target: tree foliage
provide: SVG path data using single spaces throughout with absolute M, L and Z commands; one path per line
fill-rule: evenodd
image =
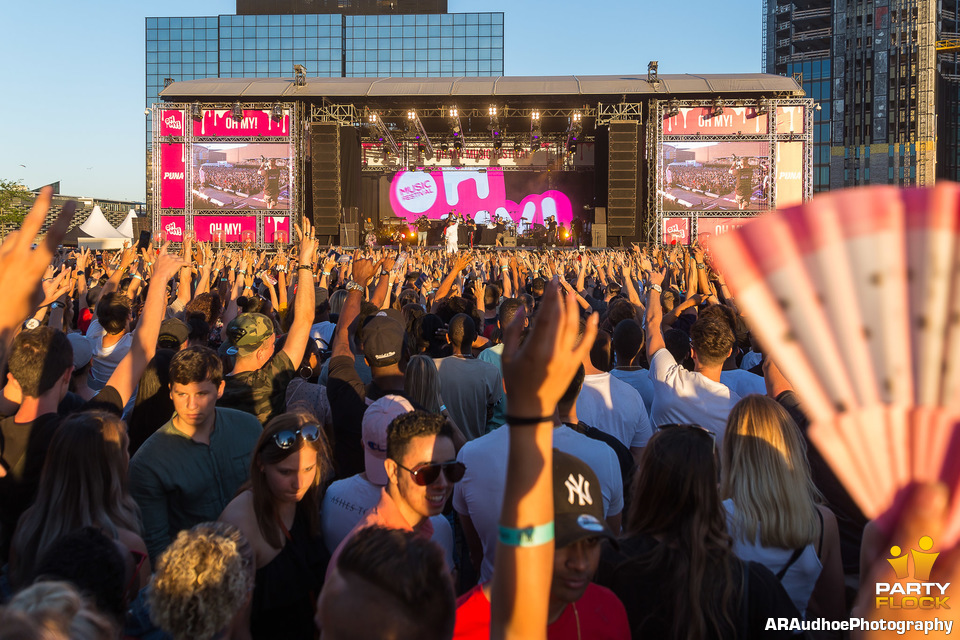
M 10 224 L 19 225 L 23 220 L 26 214 L 26 210 L 22 208 L 14 208 L 14 204 L 19 200 L 26 200 L 32 198 L 32 193 L 19 181 L 8 180 L 0 178 L 0 232 L 2 232 L 2 228 Z

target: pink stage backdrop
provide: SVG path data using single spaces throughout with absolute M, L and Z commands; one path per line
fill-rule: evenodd
M 804 107 L 800 106 L 777 107 L 777 134 L 795 133 L 799 134 L 804 132 Z
M 680 108 L 678 116 L 664 116 L 663 129 L 663 134 L 668 136 L 673 135 L 703 134 L 708 135 L 755 134 L 761 134 L 769 132 L 769 120 L 766 114 L 758 114 L 754 107 L 731 107 L 727 106 L 721 115 L 713 116 L 713 107 Z
M 257 136 L 286 137 L 290 136 L 290 117 L 289 110 L 284 110 L 284 114 L 280 121 L 274 121 L 270 110 L 258 110 L 244 109 L 243 117 L 239 122 L 234 120 L 230 110 L 219 110 L 209 109 L 203 111 L 203 118 L 199 121 L 193 121 L 193 135 L 211 137 L 244 137 Z
M 178 242 L 182 242 L 184 238 L 185 222 L 185 216 L 179 215 L 162 215 L 160 218 L 160 237 L 161 241 Z
M 662 218 L 662 243 L 668 245 L 673 244 L 690 245 L 690 218 L 682 217 Z
M 264 243 L 271 244 L 275 244 L 277 232 L 283 235 L 284 241 L 289 244 L 294 236 L 291 232 L 290 218 L 283 216 L 270 216 L 268 215 L 264 217 Z
M 160 113 L 160 119 L 159 132 L 161 136 L 183 136 L 185 131 L 184 126 L 184 112 L 180 110 L 163 109 Z
M 737 218 L 717 218 L 699 217 L 697 223 L 697 231 L 698 241 L 701 243 L 708 238 L 715 235 L 720 235 L 727 232 L 742 227 L 753 219 L 749 217 Z
M 193 226 L 197 240 L 205 242 L 213 240 L 213 234 L 217 231 L 223 232 L 223 241 L 229 243 L 242 242 L 242 232 L 253 232 L 256 238 L 257 219 L 255 215 L 244 216 L 206 215 L 194 215 L 193 220 Z
M 161 208 L 185 208 L 185 169 L 184 144 L 161 143 L 160 148 L 160 165 L 161 173 L 160 194 Z
M 401 171 L 394 176 L 390 189 L 390 203 L 395 214 L 412 222 L 424 214 L 431 219 L 437 219 L 453 211 L 466 214 L 475 219 L 478 213 L 485 212 L 518 222 L 544 224 L 544 218 L 555 216 L 560 224 L 568 225 L 574 217 L 569 197 L 561 191 L 551 190 L 526 196 L 518 203 L 507 199 L 503 171 L 499 168 L 490 168 L 483 172 L 472 169 L 467 170 Z

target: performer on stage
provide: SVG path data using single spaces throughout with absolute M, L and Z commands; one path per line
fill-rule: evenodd
M 366 233 L 366 245 L 371 248 L 376 247 L 376 236 L 375 227 L 373 223 L 371 218 L 368 217 L 364 225 L 364 229 Z
M 466 234 L 465 240 L 470 249 L 472 250 L 477 229 L 477 225 L 467 214 L 463 214 L 463 223 L 465 228 Z
M 444 230 L 444 237 L 447 253 L 457 253 L 459 249 L 458 246 L 458 237 L 459 219 L 453 214 L 451 214 L 448 220 L 447 226 Z
M 748 164 L 746 158 L 735 159 L 729 173 L 736 178 L 735 199 L 739 210 L 746 210 L 750 203 L 750 198 L 753 190 L 752 185 L 753 170 Z
M 277 166 L 277 162 L 275 158 L 271 158 L 268 162 L 262 163 L 258 172 L 264 179 L 264 188 L 263 192 L 265 201 L 268 209 L 274 209 L 278 203 L 280 192 L 280 179 L 281 171 Z
M 584 222 L 582 218 L 575 216 L 571 222 L 571 234 L 574 247 L 583 244 Z
M 554 216 L 550 216 L 547 222 L 547 227 L 548 235 L 547 239 L 549 244 L 554 247 L 557 245 L 558 239 L 558 231 L 556 217 Z
M 414 223 L 417 230 L 418 246 L 423 247 L 427 247 L 427 238 L 430 227 L 430 223 L 426 215 L 421 215 Z

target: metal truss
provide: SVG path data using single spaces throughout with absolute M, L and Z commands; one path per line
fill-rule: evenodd
M 302 125 L 303 117 L 299 103 L 264 102 L 260 103 L 243 103 L 243 108 L 251 110 L 270 110 L 277 105 L 290 112 L 290 137 L 258 136 L 240 136 L 225 138 L 205 136 L 201 138 L 193 135 L 193 127 L 189 125 L 192 119 L 192 113 L 197 105 L 204 110 L 230 110 L 234 103 L 157 103 L 151 107 L 152 125 L 152 169 L 153 185 L 157 193 L 152 194 L 150 211 L 152 218 L 151 226 L 155 235 L 161 233 L 160 220 L 161 215 L 184 216 L 184 231 L 194 231 L 194 216 L 214 213 L 210 211 L 197 212 L 193 207 L 192 187 L 193 181 L 193 168 L 192 155 L 193 145 L 214 140 L 232 143 L 281 143 L 291 145 L 291 180 L 289 186 L 291 207 L 289 211 L 251 210 L 217 212 L 218 215 L 256 216 L 256 247 L 265 248 L 265 219 L 269 217 L 289 217 L 291 233 L 288 243 L 292 241 L 293 224 L 300 222 L 304 213 L 304 183 L 306 152 Z M 161 182 L 160 143 L 173 143 L 184 144 L 185 160 L 184 173 L 186 206 L 182 209 L 161 209 L 159 191 Z M 166 110 L 182 110 L 184 114 L 184 134 L 179 136 L 163 136 L 159 134 L 160 114 Z M 236 246 L 242 243 L 226 243 Z
M 607 124 L 612 120 L 635 120 L 641 124 L 643 123 L 642 116 L 643 107 L 642 103 L 634 103 L 620 102 L 622 103 L 608 104 L 599 103 L 597 109 L 597 125 Z
M 315 104 L 310 104 L 310 123 L 329 122 L 336 122 L 343 126 L 350 126 L 361 122 L 361 112 L 352 104 L 329 104 L 325 102 L 319 105 Z
M 792 93 L 785 93 L 780 97 L 767 100 L 768 114 L 768 133 L 749 135 L 734 134 L 716 135 L 664 135 L 663 122 L 666 108 L 694 108 L 711 106 L 713 102 L 704 100 L 670 101 L 656 101 L 651 103 L 651 117 L 657 119 L 648 126 L 648 165 L 651 169 L 648 178 L 648 201 L 652 194 L 654 201 L 650 208 L 655 218 L 648 225 L 647 240 L 657 245 L 662 245 L 664 221 L 666 217 L 688 218 L 690 235 L 688 242 L 697 237 L 700 218 L 753 218 L 765 211 L 716 210 L 706 211 L 689 210 L 664 212 L 660 191 L 665 185 L 665 169 L 662 150 L 664 143 L 690 141 L 741 142 L 752 141 L 767 142 L 771 182 L 770 190 L 771 198 L 769 211 L 775 209 L 777 201 L 776 184 L 776 142 L 800 142 L 804 143 L 802 171 L 802 199 L 806 201 L 813 197 L 813 123 L 814 99 L 798 97 Z M 805 108 L 803 133 L 777 133 L 777 107 L 801 106 Z M 747 100 L 744 106 L 753 106 Z

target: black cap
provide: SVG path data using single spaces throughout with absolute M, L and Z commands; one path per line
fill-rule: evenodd
M 370 367 L 386 367 L 400 362 L 405 334 L 404 325 L 382 310 L 368 320 L 363 327 L 363 352 Z
M 553 455 L 554 502 L 555 518 L 555 543 L 557 548 L 563 548 L 586 538 L 603 537 L 615 541 L 615 536 L 604 518 L 603 501 L 600 482 L 592 469 L 579 458 L 555 449 Z
M 158 347 L 168 349 L 179 350 L 189 337 L 190 329 L 188 325 L 182 321 L 176 318 L 168 318 L 162 322 L 158 337 Z

